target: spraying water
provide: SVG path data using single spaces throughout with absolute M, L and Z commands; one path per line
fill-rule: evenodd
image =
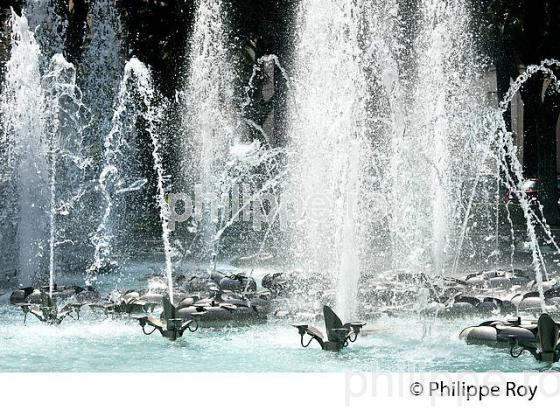
M 307 272 L 321 272 L 336 281 L 337 308 L 344 316 L 352 313 L 359 274 L 374 264 L 371 254 L 384 255 L 387 248 L 382 239 L 388 233 L 389 253 L 393 268 L 427 270 L 437 277 L 445 273 L 449 246 L 455 240 L 465 182 L 492 169 L 492 162 L 487 154 L 493 137 L 492 127 L 488 120 L 492 106 L 487 100 L 480 80 L 483 70 L 469 30 L 470 12 L 465 1 L 423 0 L 418 7 L 419 21 L 417 34 L 403 31 L 403 19 L 413 18 L 399 9 L 399 5 L 389 1 L 333 3 L 308 0 L 300 3 L 290 130 L 293 175 L 292 188 L 298 198 L 321 197 L 331 211 L 315 216 L 307 207 L 293 235 L 296 256 Z M 405 58 L 401 52 L 412 44 L 415 51 Z M 351 204 L 358 208 L 350 215 L 344 211 Z M 479 161 L 485 152 L 489 161 Z
M 124 59 L 121 53 L 122 46 L 120 37 L 121 29 L 115 0 L 97 0 L 90 3 L 85 27 L 84 27 L 82 52 L 77 63 L 78 83 L 83 92 L 83 100 L 90 112 L 90 125 L 84 134 L 84 144 L 93 160 L 92 166 L 85 177 L 89 180 L 109 184 L 113 174 L 110 167 L 106 167 L 106 136 L 112 132 L 115 106 L 124 68 Z M 80 214 L 84 216 L 76 225 L 79 237 L 91 236 L 93 241 L 81 241 L 81 250 L 77 253 L 82 255 L 80 264 L 90 272 L 89 276 L 95 276 L 94 272 L 101 268 L 114 266 L 106 255 L 102 257 L 105 239 L 101 239 L 97 222 L 108 218 L 106 204 L 108 200 L 104 189 L 92 190 L 85 195 Z M 105 258 L 104 262 L 100 263 L 100 258 Z M 93 252 L 94 256 L 93 262 L 91 256 Z
M 97 187 L 103 199 L 102 215 L 95 234 L 92 239 L 94 246 L 93 264 L 88 268 L 89 275 L 87 282 L 95 280 L 98 272 L 115 266 L 113 247 L 114 235 L 114 227 L 121 213 L 114 214 L 114 209 L 125 207 L 127 199 L 131 200 L 125 194 L 142 189 L 147 181 L 140 172 L 138 163 L 139 153 L 136 143 L 138 132 L 136 128 L 136 121 L 142 114 L 143 108 L 136 98 L 138 90 L 135 83 L 135 69 L 139 64 L 138 59 L 131 59 L 125 66 L 123 77 L 120 84 L 112 120 L 112 127 L 105 137 L 102 167 L 97 182 Z
M 538 216 L 532 208 L 529 200 L 523 188 L 525 181 L 522 171 L 522 165 L 517 156 L 517 149 L 513 141 L 512 133 L 508 131 L 503 116 L 514 97 L 519 91 L 524 83 L 537 73 L 541 72 L 552 80 L 551 86 L 556 87 L 556 92 L 560 92 L 560 86 L 552 68 L 560 68 L 560 62 L 556 60 L 545 60 L 539 65 L 528 66 L 523 74 L 516 79 L 504 97 L 500 104 L 499 110 L 496 114 L 497 132 L 498 137 L 497 144 L 498 148 L 496 158 L 503 175 L 503 182 L 517 197 L 523 213 L 526 225 L 526 230 L 529 241 L 532 259 L 532 266 L 535 272 L 535 277 L 541 302 L 541 311 L 545 312 L 545 304 L 543 282 L 543 273 L 547 276 L 546 266 L 540 248 L 535 227 L 540 226 L 547 241 L 553 245 L 556 251 L 560 253 L 560 249 L 557 244 L 549 226 L 543 216 Z
M 0 110 L 3 124 L 2 137 L 2 148 L 5 152 L 5 169 L 9 176 L 12 195 L 5 196 L 6 208 L 15 211 L 8 214 L 3 222 L 4 235 L 9 235 L 10 227 L 15 227 L 15 237 L 11 238 L 16 245 L 16 269 L 20 282 L 25 285 L 32 285 L 44 272 L 45 240 L 48 228 L 47 209 L 42 205 L 48 203 L 48 193 L 45 188 L 48 184 L 47 148 L 44 137 L 45 127 L 45 98 L 41 85 L 40 63 L 41 52 L 33 33 L 29 28 L 27 19 L 24 14 L 20 17 L 13 13 L 10 22 L 12 29 L 12 39 L 11 55 L 6 67 L 6 72 L 0 105 Z
M 364 142 L 363 120 L 365 116 L 366 87 L 360 59 L 358 26 L 356 22 L 358 9 L 354 1 L 329 1 L 305 0 L 300 3 L 297 31 L 298 35 L 295 53 L 295 74 L 290 97 L 292 103 L 289 133 L 291 140 L 289 149 L 292 160 L 289 166 L 291 174 L 291 194 L 305 207 L 293 235 L 294 246 L 297 260 L 308 274 L 312 272 L 327 276 L 337 288 L 336 309 L 344 318 L 352 315 L 355 304 L 357 283 L 360 271 L 359 246 L 361 242 L 357 208 L 360 196 L 363 153 L 367 151 Z
M 152 146 L 153 170 L 155 171 L 157 180 L 157 204 L 159 208 L 162 231 L 162 239 L 164 248 L 165 262 L 165 271 L 168 283 L 168 293 L 170 298 L 170 302 L 173 303 L 173 267 L 172 258 L 173 250 L 170 241 L 170 235 L 169 222 L 170 218 L 169 207 L 166 201 L 165 192 L 165 185 L 168 177 L 165 173 L 162 154 L 162 146 L 158 136 L 158 127 L 162 119 L 163 106 L 156 106 L 155 101 L 155 92 L 150 71 L 145 65 L 136 58 L 132 58 L 127 63 L 125 67 L 125 78 L 133 77 L 138 95 L 146 110 L 142 115 L 146 123 L 145 129 L 149 135 Z
M 231 146 L 238 140 L 235 95 L 235 62 L 230 50 L 227 12 L 221 0 L 198 0 L 196 6 L 196 14 L 188 52 L 188 77 L 184 92 L 185 106 L 183 125 L 185 134 L 183 146 L 184 153 L 183 176 L 186 192 L 198 185 L 197 194 L 209 198 L 221 194 L 219 177 L 225 168 Z M 215 222 L 206 211 L 200 224 L 203 256 L 214 252 Z
M 48 270 L 50 294 L 54 286 L 56 263 L 56 248 L 62 245 L 72 246 L 74 242 L 65 234 L 71 227 L 67 218 L 83 194 L 85 187 L 82 183 L 82 175 L 89 162 L 82 154 L 82 132 L 86 122 L 84 118 L 85 110 L 81 101 L 81 92 L 76 86 L 76 75 L 74 66 L 66 61 L 61 54 L 55 54 L 46 68 L 46 73 L 41 77 L 41 55 L 38 44 L 28 27 L 25 15 L 19 17 L 14 14 L 11 21 L 13 30 L 11 55 L 2 97 L 1 107 L 2 117 L 6 124 L 3 130 L 3 146 L 6 150 L 6 167 L 11 170 L 12 185 L 17 186 L 15 203 L 10 204 L 18 212 L 10 216 L 17 221 L 17 234 L 15 241 L 19 248 L 19 260 L 18 267 L 22 284 L 30 285 L 43 280 L 44 270 Z
M 67 242 L 73 243 L 65 234 L 63 218 L 68 216 L 84 193 L 86 188 L 82 183 L 82 174 L 89 164 L 88 159 L 82 156 L 82 140 L 85 121 L 84 116 L 85 109 L 81 101 L 81 93 L 76 84 L 76 72 L 74 66 L 66 61 L 61 54 L 55 54 L 51 60 L 48 71 L 43 77 L 43 85 L 47 110 L 46 142 L 48 146 L 49 180 L 49 290 L 51 298 L 55 282 L 55 252 L 57 247 Z
M 99 141 L 99 136 L 105 136 L 111 129 L 112 125 L 111 121 L 113 112 L 113 106 L 124 66 L 123 59 L 120 54 L 121 46 L 119 35 L 121 31 L 115 0 L 95 0 L 90 6 L 88 23 L 85 34 L 85 51 L 78 67 L 80 75 L 79 82 L 81 88 L 84 92 L 84 103 L 91 109 L 92 123 L 89 138 L 91 143 Z
M 481 80 L 483 71 L 482 60 L 474 50 L 474 40 L 469 30 L 470 16 L 468 2 L 457 0 L 446 2 L 438 0 L 423 0 L 418 11 L 421 15 L 418 34 L 415 41 L 414 73 L 411 78 L 412 98 L 407 103 L 407 129 L 399 150 L 393 153 L 398 157 L 392 160 L 401 164 L 393 169 L 392 181 L 409 181 L 396 183 L 396 194 L 400 197 L 392 203 L 402 211 L 392 217 L 394 235 L 406 239 L 392 244 L 397 259 L 406 261 L 409 267 L 428 270 L 434 277 L 439 277 L 448 271 L 446 264 L 449 259 L 449 246 L 456 241 L 458 218 L 457 210 L 461 209 L 461 193 L 466 183 L 481 173 L 496 173 L 486 153 L 492 137 L 491 131 L 483 121 L 491 106 L 485 95 Z
M 42 63 L 42 67 L 46 69 L 50 62 L 50 57 L 58 53 L 62 53 L 64 48 L 65 36 L 68 23 L 61 15 L 64 10 L 56 0 L 28 0 L 26 3 L 26 15 L 28 16 L 29 26 L 33 29 L 35 36 L 44 56 Z

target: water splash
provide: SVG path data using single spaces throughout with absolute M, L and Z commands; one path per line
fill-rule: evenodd
M 63 219 L 67 218 L 86 191 L 87 187 L 83 182 L 83 174 L 90 164 L 89 159 L 82 154 L 83 131 L 87 123 L 85 116 L 86 110 L 81 101 L 81 92 L 76 85 L 76 71 L 73 64 L 67 62 L 61 54 L 55 54 L 51 60 L 48 72 L 43 76 L 42 83 L 45 91 L 46 115 L 49 120 L 45 133 L 48 150 L 49 177 L 49 292 L 52 297 L 56 276 L 55 255 L 56 248 L 64 244 L 74 244 L 70 236 L 64 234 L 65 223 Z M 74 219 L 66 229 L 73 229 Z
M 239 140 L 235 92 L 236 88 L 235 61 L 229 44 L 228 13 L 221 0 L 199 0 L 196 4 L 196 12 L 193 31 L 189 44 L 188 57 L 188 77 L 183 94 L 185 107 L 183 118 L 183 174 L 184 192 L 192 192 L 196 184 L 200 186 L 199 195 L 222 195 L 219 178 L 225 168 L 230 148 Z M 199 234 L 202 239 L 202 257 L 214 252 L 216 228 L 212 216 L 205 213 L 202 217 Z
M 99 136 L 105 136 L 111 129 L 112 125 L 111 121 L 113 112 L 113 107 L 123 70 L 124 64 L 121 54 L 121 42 L 120 38 L 121 28 L 115 0 L 96 0 L 91 3 L 89 12 L 84 41 L 84 53 L 78 66 L 80 88 L 84 91 L 84 101 L 91 111 L 92 121 L 92 127 L 87 142 L 91 144 L 99 143 Z
M 299 198 L 326 197 L 329 210 L 314 220 L 310 214 L 304 214 L 293 234 L 296 256 L 307 272 L 320 272 L 336 282 L 337 308 L 344 315 L 351 314 L 355 303 L 357 279 L 361 273 L 374 273 L 375 267 L 390 259 L 392 269 L 403 268 L 431 272 L 435 278 L 448 271 L 449 249 L 456 240 L 461 213 L 465 183 L 480 174 L 495 172 L 489 155 L 486 162 L 479 161 L 490 148 L 494 128 L 488 119 L 492 110 L 482 85 L 483 60 L 476 54 L 469 29 L 470 11 L 466 1 L 423 0 L 418 7 L 419 21 L 416 37 L 404 29 L 416 15 L 409 10 L 404 12 L 398 3 L 388 1 L 331 3 L 308 0 L 300 3 L 290 126 L 293 177 L 291 188 Z M 402 53 L 413 44 L 415 49 L 408 56 Z M 350 215 L 345 211 L 352 206 L 356 208 Z
M 2 95 L 1 112 L 6 125 L 3 130 L 2 147 L 7 150 L 5 165 L 10 172 L 16 199 L 5 208 L 12 207 L 13 211 L 10 217 L 17 221 L 17 236 L 11 239 L 19 248 L 19 260 L 18 267 L 22 284 L 28 285 L 40 283 L 48 273 L 50 291 L 54 285 L 57 259 L 55 255 L 58 247 L 66 244 L 71 252 L 74 243 L 67 233 L 72 227 L 71 214 L 87 188 L 83 182 L 83 172 L 89 165 L 89 160 L 82 155 L 82 132 L 87 123 L 86 111 L 81 101 L 81 92 L 76 86 L 76 73 L 73 65 L 65 61 L 61 54 L 55 54 L 46 68 L 46 73 L 41 76 L 41 55 L 39 46 L 28 26 L 26 16 L 19 17 L 13 13 L 11 22 L 13 31 L 11 57 Z M 59 258 L 64 259 L 67 253 Z
M 0 110 L 3 125 L 1 147 L 5 150 L 3 172 L 9 181 L 5 186 L 9 186 L 3 200 L 6 204 L 6 209 L 11 209 L 3 223 L 7 230 L 3 239 L 10 240 L 10 231 L 16 236 L 11 238 L 15 246 L 16 259 L 15 264 L 20 283 L 27 285 L 33 284 L 44 272 L 45 241 L 47 230 L 47 211 L 43 204 L 48 203 L 48 193 L 45 188 L 48 184 L 47 148 L 44 137 L 46 124 L 45 111 L 45 98 L 41 85 L 40 61 L 41 51 L 25 15 L 20 17 L 13 13 L 10 22 L 12 29 L 11 39 L 12 43 L 10 58 L 6 65 L 6 72 L 0 104 Z
M 503 115 L 508 108 L 515 95 L 532 76 L 538 73 L 542 73 L 552 81 L 551 86 L 556 87 L 556 92 L 560 92 L 560 84 L 551 67 L 560 68 L 560 62 L 556 60 L 546 59 L 539 65 L 530 65 L 513 83 L 501 102 L 496 116 L 497 132 L 497 152 L 496 159 L 502 172 L 504 185 L 516 195 L 525 218 L 526 230 L 530 245 L 532 260 L 532 266 L 535 272 L 537 287 L 541 301 L 541 311 L 545 311 L 543 280 L 543 272 L 547 277 L 546 265 L 541 252 L 535 227 L 540 226 L 548 242 L 552 244 L 559 254 L 560 250 L 550 228 L 544 218 L 541 205 L 541 216 L 537 215 L 532 208 L 529 200 L 523 188 L 525 181 L 522 165 L 517 156 L 517 148 L 514 143 L 512 133 L 507 130 Z
M 95 183 L 109 184 L 113 174 L 110 167 L 106 167 L 106 136 L 112 132 L 115 106 L 124 68 L 124 58 L 121 54 L 122 47 L 120 35 L 121 28 L 115 0 L 97 0 L 89 3 L 88 18 L 84 27 L 82 51 L 77 62 L 78 83 L 83 92 L 83 101 L 90 111 L 90 127 L 85 131 L 84 144 L 93 160 L 93 164 L 86 177 Z M 92 272 L 91 267 L 100 268 L 100 250 L 106 246 L 98 233 L 99 222 L 107 218 L 105 205 L 108 199 L 103 189 L 91 190 L 84 199 L 80 213 L 85 217 L 75 225 L 79 230 L 79 237 L 92 236 L 92 241 L 82 241 L 82 249 L 77 253 L 85 255 L 80 259 L 80 265 Z M 110 258 L 105 254 L 108 263 Z M 95 255 L 92 262 L 91 255 Z
M 365 103 L 367 99 L 365 79 L 360 58 L 358 27 L 356 23 L 359 13 L 354 1 L 328 1 L 304 0 L 300 4 L 295 55 L 295 73 L 292 84 L 289 134 L 291 140 L 289 148 L 291 159 L 289 166 L 291 174 L 291 196 L 307 206 L 293 233 L 294 247 L 298 261 L 307 273 L 316 272 L 325 276 L 337 290 L 336 309 L 343 317 L 349 318 L 354 312 L 357 284 L 360 271 L 359 247 L 362 242 L 357 205 L 361 195 L 361 181 L 364 154 L 367 150 L 364 140 Z M 314 200 L 322 201 L 318 207 L 310 206 Z
M 97 273 L 116 266 L 115 255 L 113 250 L 114 228 L 121 218 L 120 212 L 114 215 L 115 208 L 122 208 L 130 198 L 120 194 L 133 192 L 142 189 L 146 181 L 139 169 L 138 161 L 139 155 L 137 143 L 137 136 L 139 131 L 136 127 L 136 120 L 142 116 L 145 108 L 141 104 L 142 100 L 136 98 L 139 91 L 136 82 L 136 71 L 140 63 L 137 59 L 132 59 L 125 65 L 123 77 L 120 84 L 112 119 L 112 127 L 105 137 L 102 167 L 97 180 L 97 188 L 103 199 L 102 215 L 98 226 L 92 240 L 94 246 L 93 263 L 88 269 L 88 283 L 96 279 Z M 118 230 L 124 235 L 125 228 Z M 127 224 L 127 219 L 122 222 Z
M 164 105 L 156 105 L 154 88 L 150 71 L 145 65 L 136 58 L 132 58 L 127 63 L 125 67 L 125 77 L 131 76 L 134 77 L 139 98 L 143 103 L 145 110 L 142 115 L 145 121 L 145 129 L 149 136 L 152 146 L 153 170 L 155 171 L 157 180 L 157 204 L 160 212 L 160 216 L 162 232 L 162 240 L 164 249 L 165 261 L 165 269 L 168 285 L 168 293 L 172 304 L 173 302 L 174 293 L 173 290 L 173 265 L 172 261 L 173 249 L 170 242 L 170 231 L 169 227 L 170 213 L 169 207 L 166 201 L 166 191 L 165 186 L 169 178 L 165 173 L 162 154 L 162 145 L 158 135 L 158 128 L 161 122 Z
M 50 62 L 50 57 L 63 51 L 68 22 L 60 15 L 63 10 L 57 0 L 28 0 L 26 3 L 26 14 L 28 17 L 29 25 L 33 31 L 42 51 L 43 57 L 42 65 L 46 70 Z
M 438 0 L 424 0 L 420 6 L 419 33 L 415 41 L 416 55 L 414 59 L 415 72 L 412 76 L 412 98 L 408 106 L 407 129 L 400 150 L 395 153 L 406 162 L 397 168 L 392 180 L 407 181 L 405 187 L 396 187 L 395 194 L 400 197 L 392 204 L 401 208 L 405 207 L 404 214 L 395 214 L 392 220 L 394 231 L 401 232 L 407 240 L 394 245 L 398 260 L 407 260 L 416 269 L 427 269 L 435 278 L 449 272 L 450 248 L 456 241 L 460 217 L 456 210 L 462 209 L 463 191 L 467 182 L 482 174 L 496 173 L 490 160 L 481 161 L 489 147 L 492 132 L 484 120 L 492 106 L 486 97 L 482 81 L 484 69 L 481 59 L 474 50 L 475 42 L 469 29 L 470 13 L 468 2 L 460 0 L 446 2 Z M 416 260 L 407 259 L 406 254 L 413 255 Z

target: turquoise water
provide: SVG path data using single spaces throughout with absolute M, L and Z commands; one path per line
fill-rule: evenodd
M 6 295 L 0 304 L 0 372 L 327 372 L 351 370 L 370 372 L 475 371 L 492 371 L 515 372 L 549 370 L 548 366 L 537 363 L 528 353 L 514 360 L 507 350 L 467 345 L 457 337 L 462 329 L 487 319 L 483 317 L 436 321 L 432 319 L 383 317 L 368 323 L 365 334 L 340 353 L 323 352 L 315 342 L 307 349 L 300 347 L 300 339 L 296 329 L 290 326 L 291 320 L 272 319 L 267 323 L 248 326 L 213 328 L 201 328 L 195 333 L 188 333 L 181 339 L 173 343 L 161 337 L 157 332 L 150 336 L 145 336 L 135 320 L 125 317 L 112 319 L 83 308 L 81 321 L 66 320 L 59 326 L 45 325 L 30 315 L 27 324 L 23 325 L 23 314 L 19 308 L 8 305 Z M 161 261 L 157 258 L 131 262 L 123 267 L 120 274 L 100 278 L 96 286 L 104 294 L 117 287 L 126 288 L 146 285 L 146 276 L 161 270 Z M 268 270 L 260 269 L 253 272 L 257 280 Z M 75 279 L 59 278 L 59 283 L 76 283 Z M 551 370 L 559 369 L 560 365 L 554 365 Z M 232 266 L 220 266 L 223 271 Z M 322 328 L 323 323 L 316 323 L 317 327 Z M 185 271 L 193 267 L 184 266 Z
M 151 337 L 143 335 L 140 327 L 131 319 L 86 318 L 85 320 L 64 322 L 59 327 L 44 325 L 31 317 L 25 326 L 18 308 L 4 305 L 0 307 L 0 371 L 9 372 L 252 372 L 325 372 L 350 370 L 411 372 L 420 371 L 497 371 L 512 372 L 545 370 L 549 368 L 538 363 L 528 354 L 516 359 L 510 357 L 506 349 L 496 349 L 478 346 L 468 346 L 458 338 L 459 331 L 468 324 L 480 322 L 480 318 L 469 322 L 464 320 L 436 322 L 431 325 L 429 334 L 423 337 L 423 326 L 415 320 L 385 318 L 372 323 L 371 332 L 340 353 L 324 352 L 316 345 L 304 350 L 300 345 L 298 332 L 286 322 L 277 320 L 264 324 L 232 328 L 201 329 L 195 333 L 189 333 L 179 341 L 171 342 L 154 333 Z

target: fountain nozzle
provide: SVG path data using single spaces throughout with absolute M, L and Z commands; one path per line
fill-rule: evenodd
M 366 323 L 364 322 L 354 322 L 343 324 L 339 318 L 330 307 L 324 305 L 323 310 L 327 337 L 326 341 L 320 330 L 306 324 L 297 324 L 291 325 L 297 328 L 301 338 L 300 342 L 303 348 L 308 347 L 313 340 L 317 341 L 323 350 L 332 351 L 339 351 L 343 348 L 348 346 L 348 344 L 356 341 L 361 329 Z M 304 337 L 307 333 L 311 338 L 306 344 L 304 341 Z
M 559 339 L 559 327 L 549 315 L 545 313 L 539 317 L 537 325 L 537 346 L 521 342 L 517 337 L 513 336 L 510 337 L 510 352 L 511 356 L 516 358 L 520 356 L 525 350 L 529 352 L 539 361 L 549 363 L 554 363 L 560 361 L 560 347 L 558 343 Z M 521 347 L 521 349 L 518 353 L 514 353 L 514 347 Z
M 162 298 L 163 311 L 159 319 L 148 316 L 145 316 L 137 318 L 144 334 L 151 335 L 156 330 L 158 330 L 162 336 L 170 340 L 174 341 L 183 336 L 184 333 L 187 329 L 191 332 L 198 330 L 198 323 L 194 320 L 185 320 L 182 318 L 177 316 L 175 306 L 170 301 L 169 297 L 167 295 Z M 146 331 L 145 326 L 152 326 L 152 331 Z
M 46 293 L 40 290 L 36 290 L 39 294 L 39 299 L 34 302 L 17 303 L 16 305 L 20 307 L 24 313 L 24 323 L 26 323 L 28 313 L 30 313 L 36 317 L 42 322 L 52 325 L 59 325 L 67 316 L 77 320 L 79 319 L 79 305 L 75 304 L 68 304 L 59 310 L 54 300 Z M 76 313 L 76 317 L 72 316 L 72 313 Z

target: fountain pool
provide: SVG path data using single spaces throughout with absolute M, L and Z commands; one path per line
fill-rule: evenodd
M 102 372 L 184 372 L 481 371 L 555 371 L 559 366 L 541 364 L 528 354 L 515 358 L 505 349 L 469 345 L 458 337 L 463 328 L 506 315 L 535 319 L 540 313 L 560 314 L 559 249 L 550 226 L 523 189 L 526 176 L 503 114 L 531 76 L 544 76 L 558 89 L 556 59 L 527 66 L 500 102 L 482 83 L 490 64 L 477 48 L 469 1 L 421 0 L 415 9 L 407 11 L 404 3 L 385 0 L 299 0 L 290 26 L 293 56 L 284 59 L 250 41 L 241 47 L 235 2 L 200 0 L 193 3 L 192 25 L 175 64 L 183 66 L 172 93 L 161 84 L 167 74 L 136 57 L 120 25 L 118 4 L 112 0 L 94 0 L 79 52 L 67 61 L 66 41 L 46 29 L 65 17 L 52 15 L 46 0 L 37 0 L 37 5 L 10 17 L 11 47 L 0 94 L 0 151 L 2 155 L 0 203 L 0 304 L 0 372 Z M 324 352 L 316 345 L 304 351 L 297 331 L 290 325 L 301 320 L 322 327 L 319 309 L 331 305 L 344 320 L 368 320 L 356 343 L 338 353 Z M 93 287 L 100 293 L 95 302 L 78 302 L 81 318 L 50 326 L 31 317 L 24 325 L 21 310 L 46 307 L 57 312 L 40 288 L 48 283 L 50 296 L 63 293 L 54 284 Z M 166 331 L 199 315 L 200 328 L 176 341 L 144 336 L 137 324 L 164 307 L 174 315 L 164 315 Z M 180 193 L 195 195 L 194 216 L 175 232 L 171 196 Z M 282 222 L 277 199 L 308 205 L 318 198 L 327 209 L 308 208 Z M 233 312 L 246 314 L 245 323 L 221 320 Z M 16 288 L 24 296 L 16 306 L 8 294 Z M 510 207 L 523 213 L 514 224 Z M 235 269 L 233 261 L 245 263 L 246 269 Z M 516 203 L 502 203 L 505 195 Z M 482 187 L 490 180 L 498 186 Z
M 355 343 L 338 353 L 322 351 L 317 343 L 306 349 L 301 348 L 298 332 L 290 325 L 301 320 L 276 318 L 270 315 L 268 321 L 250 324 L 232 324 L 213 328 L 201 322 L 198 331 L 172 342 L 164 338 L 144 336 L 136 320 L 126 315 L 109 317 L 84 307 L 79 321 L 67 319 L 57 326 L 46 325 L 31 317 L 24 326 L 20 308 L 7 304 L 7 294 L 0 298 L 0 372 L 303 372 L 336 372 L 343 371 L 384 372 L 443 372 L 486 371 L 509 372 L 558 370 L 558 364 L 552 366 L 537 362 L 527 353 L 516 359 L 511 357 L 507 348 L 499 349 L 467 344 L 457 336 L 466 326 L 488 320 L 487 316 L 464 317 L 455 319 L 436 319 L 414 314 L 393 317 L 382 314 L 370 320 Z M 144 285 L 154 271 L 164 271 L 164 259 L 151 257 L 143 260 L 130 261 L 122 270 L 119 281 L 112 275 L 100 276 L 97 285 L 102 294 L 117 288 L 136 288 Z M 270 268 L 260 268 L 252 272 L 258 282 L 266 273 L 275 272 Z M 233 266 L 222 264 L 217 268 L 222 271 L 233 270 Z M 310 323 L 322 329 L 321 318 Z M 71 278 L 61 277 L 61 281 L 71 283 Z
M 54 327 L 30 320 L 25 327 L 22 323 L 21 311 L 14 307 L 1 306 L 0 311 L 4 321 L 0 324 L 0 371 L 5 372 L 268 372 L 334 372 L 350 370 L 369 372 L 438 372 L 488 371 L 511 372 L 557 370 L 558 366 L 551 367 L 538 363 L 528 354 L 514 360 L 506 349 L 498 350 L 488 347 L 470 346 L 458 339 L 458 334 L 465 324 L 465 320 L 438 321 L 432 324 L 430 334 L 423 338 L 423 323 L 417 319 L 397 319 L 383 318 L 372 322 L 372 333 L 361 337 L 350 347 L 338 353 L 322 351 L 318 345 L 308 349 L 301 348 L 297 332 L 287 321 L 273 320 L 265 324 L 240 327 L 203 328 L 173 343 L 161 337 L 145 338 L 136 321 L 111 319 L 70 321 Z

